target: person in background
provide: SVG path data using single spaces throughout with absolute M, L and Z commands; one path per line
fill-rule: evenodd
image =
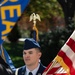
M 23 59 L 25 63 L 25 65 L 21 67 L 16 70 L 15 75 L 42 75 L 42 74 L 46 67 L 42 65 L 42 64 L 40 60 L 41 54 L 42 56 L 41 49 L 41 48 L 38 42 L 31 38 L 26 38 L 24 42 L 23 56 Z
M 1 56 L 0 57 L 0 75 L 15 75 L 15 74 L 11 69 L 7 63 L 3 60 Z

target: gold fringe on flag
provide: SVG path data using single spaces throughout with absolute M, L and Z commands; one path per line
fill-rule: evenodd
M 68 66 L 66 65 L 61 57 L 57 55 L 55 58 L 55 62 L 56 60 L 59 64 L 60 62 L 60 64 L 64 69 L 64 71 L 65 69 L 68 74 L 69 75 L 70 75 L 70 70 Z

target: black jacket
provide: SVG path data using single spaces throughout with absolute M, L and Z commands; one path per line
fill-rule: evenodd
M 15 75 L 13 71 L 12 71 L 7 63 L 3 60 L 1 56 L 0 57 L 0 75 Z

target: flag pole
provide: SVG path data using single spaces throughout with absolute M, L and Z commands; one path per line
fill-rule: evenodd
M 39 40 L 38 35 L 38 30 L 36 26 L 36 20 L 42 21 L 40 20 L 40 16 L 37 14 L 34 13 L 30 15 L 30 21 L 34 20 L 33 21 L 33 25 L 32 32 L 32 36 L 37 42 Z
M 42 74 L 43 75 L 47 75 L 47 74 L 49 71 L 50 70 L 54 67 L 52 66 L 55 66 L 57 63 L 57 61 L 53 60 L 52 64 L 50 66 L 47 71 Z

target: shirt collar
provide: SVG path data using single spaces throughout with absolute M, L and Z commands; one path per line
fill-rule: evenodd
M 36 68 L 32 71 L 30 71 L 26 66 L 26 71 L 25 75 L 28 75 L 29 72 L 32 72 L 34 74 L 32 75 L 36 75 L 37 72 L 39 68 L 40 64 L 39 63 L 37 68 Z

